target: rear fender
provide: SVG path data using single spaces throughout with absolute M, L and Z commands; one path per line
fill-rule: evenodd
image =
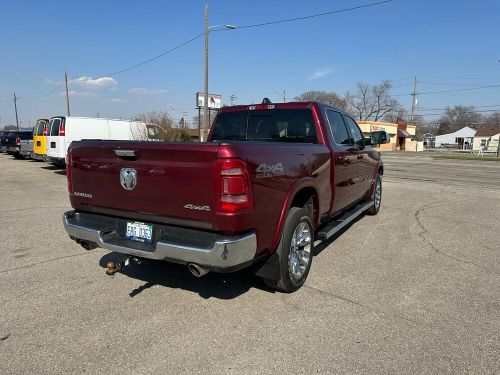
M 301 189 L 310 187 L 314 189 L 318 192 L 314 183 L 316 181 L 311 177 L 307 177 L 296 182 L 288 192 L 282 207 L 279 220 L 276 229 L 272 245 L 270 250 L 274 253 L 278 247 L 281 237 L 283 226 L 288 212 L 295 196 Z M 313 224 L 316 229 L 318 223 L 319 215 L 315 216 Z M 318 202 L 320 198 L 318 195 Z

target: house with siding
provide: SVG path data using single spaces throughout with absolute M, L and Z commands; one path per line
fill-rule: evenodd
M 498 151 L 500 135 L 500 126 L 488 126 L 486 127 L 482 127 L 478 129 L 474 137 L 473 150 L 479 152 L 480 150 L 485 151 L 496 152 Z

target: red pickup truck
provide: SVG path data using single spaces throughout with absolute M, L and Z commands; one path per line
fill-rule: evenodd
M 209 271 L 230 272 L 252 265 L 269 286 L 284 292 L 293 292 L 303 285 L 312 264 L 314 241 L 327 239 L 363 213 L 377 214 L 381 204 L 383 165 L 379 153 L 371 147 L 389 141 L 386 132 L 374 132 L 367 139 L 351 116 L 337 108 L 317 102 L 271 103 L 265 99 L 262 104 L 223 107 L 216 117 L 206 143 L 174 143 L 119 141 L 73 141 L 68 151 L 67 175 L 70 200 L 74 210 L 63 214 L 64 226 L 70 237 L 86 249 L 98 247 L 126 254 L 131 257 L 162 260 L 185 264 L 195 276 L 202 276 Z

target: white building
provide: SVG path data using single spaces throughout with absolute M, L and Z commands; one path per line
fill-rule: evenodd
M 453 133 L 438 135 L 435 138 L 435 147 L 442 147 L 446 145 L 454 146 L 459 149 L 471 149 L 476 131 L 477 130 L 469 127 L 465 127 Z
M 479 151 L 479 150 L 496 152 L 498 151 L 500 136 L 500 125 L 495 127 L 482 127 L 478 129 L 476 133 L 474 138 L 473 149 L 475 151 Z

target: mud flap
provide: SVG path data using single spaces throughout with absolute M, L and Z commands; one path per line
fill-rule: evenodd
M 266 261 L 255 273 L 256 276 L 272 280 L 280 280 L 280 265 L 279 267 L 280 261 L 278 251 L 274 252 Z

